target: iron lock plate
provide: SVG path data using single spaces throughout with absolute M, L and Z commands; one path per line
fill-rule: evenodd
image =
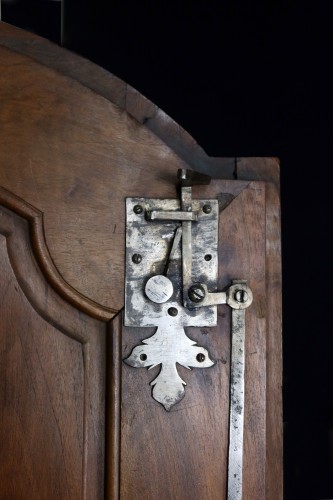
M 212 306 L 199 309 L 190 309 L 183 306 L 182 293 L 182 254 L 180 240 L 170 260 L 170 255 L 177 231 L 182 226 L 179 221 L 149 220 L 146 215 L 154 211 L 172 212 L 176 213 L 180 211 L 180 202 L 176 199 L 161 199 L 127 198 L 126 203 L 126 257 L 125 302 L 125 326 L 148 327 L 157 326 L 162 318 L 168 316 L 168 309 L 173 308 L 177 309 L 177 321 L 184 326 L 216 326 L 217 317 L 216 306 Z M 192 277 L 194 281 L 206 283 L 210 291 L 215 291 L 217 287 L 218 267 L 218 200 L 192 200 L 192 211 L 198 214 L 197 221 L 192 224 Z M 154 276 L 165 276 L 171 281 L 173 289 L 172 297 L 163 303 L 156 303 L 148 298 L 145 289 L 147 281 Z M 212 207 L 210 213 L 205 213 L 202 208 L 208 206 Z

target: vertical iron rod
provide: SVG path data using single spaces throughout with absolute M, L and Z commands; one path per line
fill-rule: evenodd
M 230 406 L 229 429 L 228 471 L 228 500 L 242 500 L 242 480 L 243 458 L 244 415 L 244 384 L 245 362 L 245 309 L 232 309 L 231 357 L 230 390 Z

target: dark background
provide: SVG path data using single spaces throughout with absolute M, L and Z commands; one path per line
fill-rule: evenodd
M 278 156 L 281 162 L 284 360 L 284 429 L 285 500 L 333 499 L 333 336 L 331 316 L 332 242 L 332 204 L 331 183 L 333 126 L 332 23 L 330 12 L 318 4 L 307 5 L 303 2 L 267 2 L 265 7 L 248 2 L 244 7 L 237 2 L 216 2 L 208 0 L 135 0 L 96 0 L 88 6 L 86 2 L 75 0 L 52 1 L 48 0 L 2 0 L 2 19 L 51 39 L 101 65 L 127 82 L 161 108 L 192 135 L 210 156 Z

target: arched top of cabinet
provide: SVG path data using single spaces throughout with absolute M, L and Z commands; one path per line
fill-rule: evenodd
M 197 196 L 215 196 L 221 192 L 238 193 L 247 183 L 234 181 L 236 158 L 209 158 L 190 136 L 160 109 L 120 79 L 93 63 L 36 35 L 0 22 L 0 185 L 35 208 L 43 214 L 44 234 L 50 256 L 57 270 L 70 287 L 110 311 L 111 316 L 123 307 L 123 297 L 125 213 L 124 197 L 176 197 L 175 179 L 178 168 L 190 168 L 226 179 L 204 189 Z M 239 161 L 239 178 L 265 180 L 257 169 L 253 170 L 253 160 Z M 263 173 L 276 171 L 276 160 L 260 159 Z
M 234 179 L 235 158 L 215 158 L 207 156 L 204 151 L 188 133 L 163 111 L 128 84 L 116 76 L 101 67 L 78 55 L 34 34 L 1 22 L 0 27 L 0 45 L 26 56 L 47 67 L 54 70 L 71 79 L 76 81 L 109 101 L 128 114 L 151 131 L 173 150 L 195 170 L 209 170 L 212 176 Z

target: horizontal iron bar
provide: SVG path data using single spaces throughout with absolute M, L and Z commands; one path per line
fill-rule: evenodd
M 165 220 L 188 221 L 197 221 L 198 219 L 198 212 L 196 211 L 191 212 L 193 211 L 188 212 L 184 211 L 164 211 L 154 210 L 146 213 L 149 220 Z

